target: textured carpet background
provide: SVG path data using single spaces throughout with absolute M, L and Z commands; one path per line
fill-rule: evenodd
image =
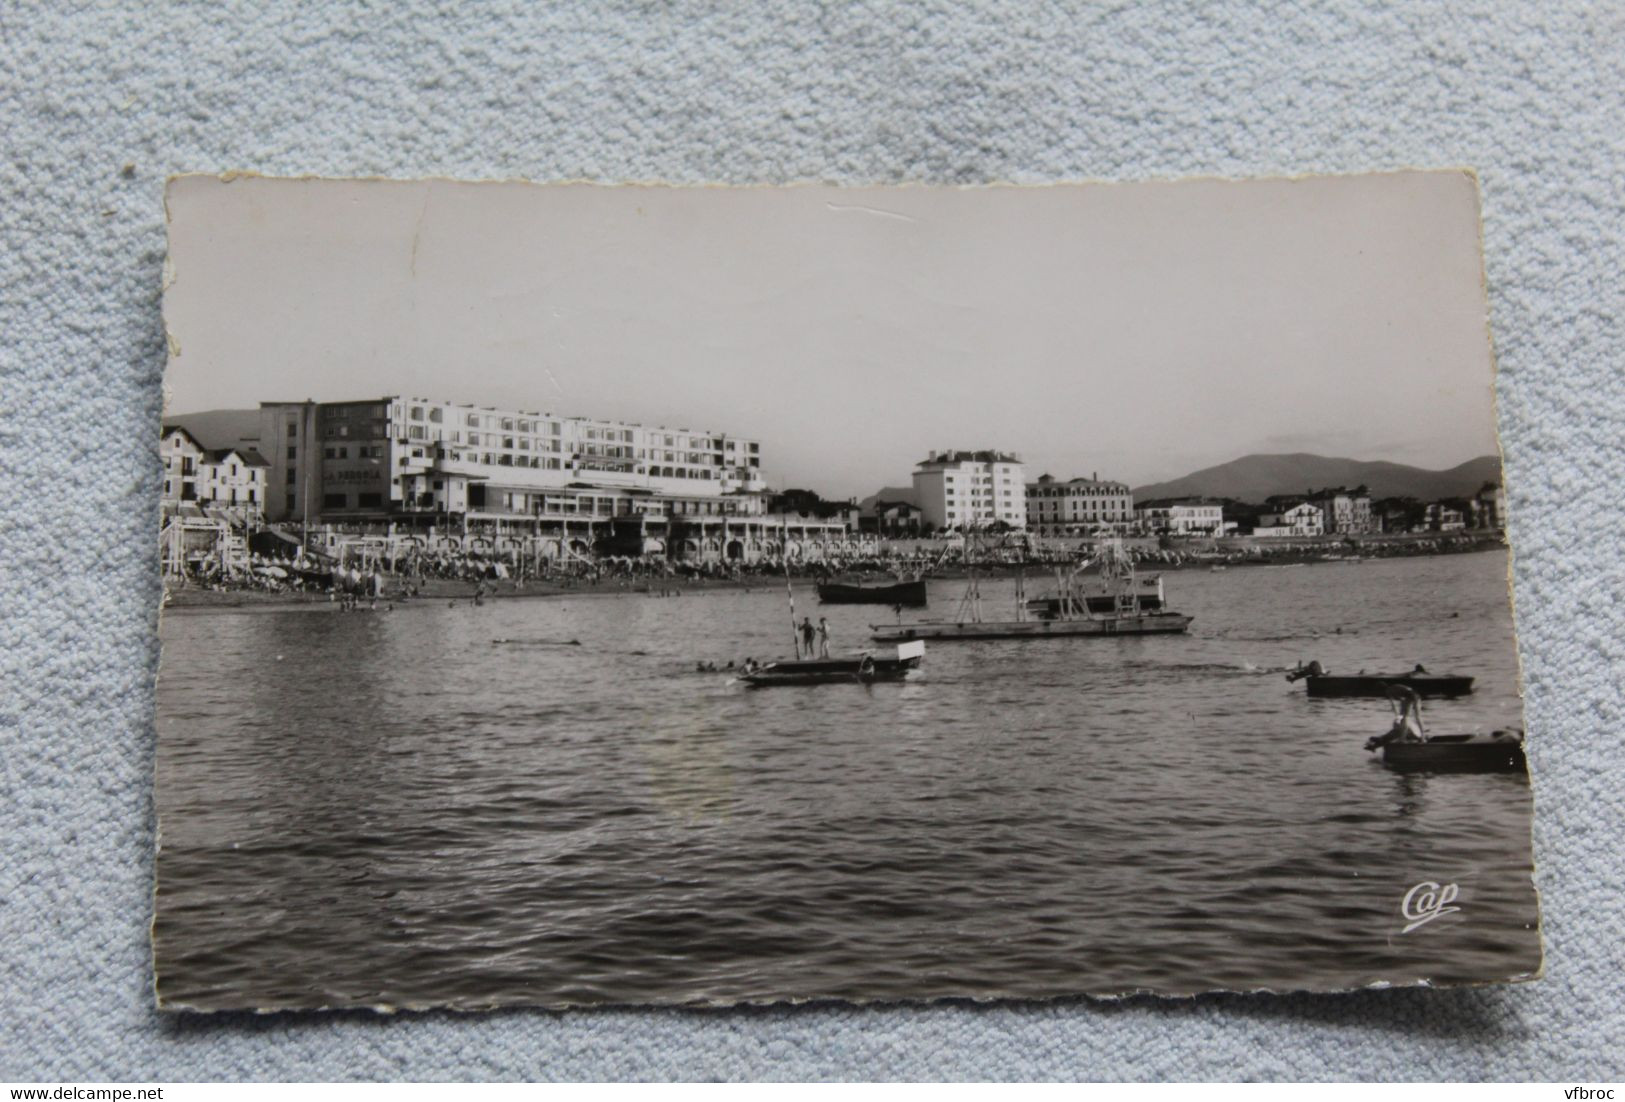
M 1621 233 L 1625 222 L 1625 9 L 1620 3 L 1091 5 L 833 3 L 823 8 L 772 0 L 754 5 L 578 4 L 460 17 L 458 5 L 280 8 L 1 4 L 0 500 L 0 740 L 6 816 L 0 862 L 0 1079 L 264 1077 L 1458 1077 L 1623 1078 L 1621 705 L 1622 457 Z M 1548 943 L 1548 978 L 1517 989 L 1375 992 L 1332 998 L 1229 996 L 1197 1000 L 867 1008 L 826 1005 L 737 1012 L 162 1018 L 152 1011 L 149 953 L 158 465 L 155 457 L 164 349 L 159 312 L 165 175 L 185 171 L 710 181 L 967 182 L 1204 174 L 1246 175 L 1463 164 L 1479 168 L 1538 808 L 1535 837 Z

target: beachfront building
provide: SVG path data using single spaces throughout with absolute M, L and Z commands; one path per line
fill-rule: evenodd
M 1135 507 L 1136 528 L 1148 534 L 1179 536 L 1220 536 L 1226 532 L 1222 503 L 1199 497 L 1150 500 Z
M 1467 526 L 1465 512 L 1446 502 L 1435 502 L 1426 505 L 1424 516 L 1426 529 L 1430 531 L 1445 532 L 1463 531 Z
M 1473 514 L 1473 519 L 1475 527 L 1498 530 L 1504 530 L 1506 526 L 1507 510 L 1507 502 L 1505 490 L 1499 483 L 1487 482 L 1469 503 Z
M 253 448 L 241 445 L 213 448 L 180 423 L 166 423 L 161 430 L 159 454 L 163 470 L 161 489 L 160 564 L 164 575 L 173 577 L 188 572 L 215 572 L 223 576 L 234 576 L 248 569 L 248 537 L 263 524 L 268 464 Z
M 887 538 L 913 538 L 921 535 L 923 524 L 923 513 L 917 505 L 909 501 L 877 499 L 860 515 L 860 526 L 862 530 Z
M 1096 534 L 1126 530 L 1134 524 L 1135 516 L 1132 493 L 1125 483 L 1098 480 L 1098 475 L 1061 481 L 1046 473 L 1026 487 L 1027 526 L 1038 535 L 1055 537 Z
M 760 443 L 719 433 L 448 403 L 396 396 L 357 402 L 261 403 L 261 442 L 272 463 L 271 519 L 370 520 L 454 515 L 474 519 L 521 519 L 542 516 L 620 516 L 649 511 L 664 515 L 747 515 L 764 512 Z
M 991 450 L 955 451 L 934 452 L 916 466 L 913 475 L 914 496 L 925 525 L 933 531 L 963 531 L 985 529 L 1001 524 L 1012 529 L 1025 529 L 1027 521 L 1025 488 L 1022 461 L 1013 454 Z
M 544 554 L 669 554 L 674 557 L 747 560 L 792 552 L 808 540 L 837 540 L 847 533 L 844 519 L 770 517 L 759 442 L 726 433 L 452 403 L 396 395 L 361 401 L 261 403 L 259 423 L 260 448 L 270 459 L 266 509 L 271 520 L 467 544 L 468 539 L 528 541 Z
M 1320 509 L 1307 501 L 1301 501 L 1279 511 L 1260 514 L 1252 535 L 1261 538 L 1307 537 L 1318 537 L 1324 534 L 1323 515 Z
M 165 513 L 186 511 L 249 524 L 257 524 L 264 514 L 269 464 L 256 450 L 244 447 L 207 448 L 181 424 L 166 424 L 160 441 L 160 455 L 164 470 L 161 501 Z
M 1371 500 L 1362 485 L 1351 492 L 1341 487 L 1323 490 L 1310 496 L 1309 501 L 1319 509 L 1322 515 L 1322 526 L 1324 534 L 1366 534 L 1377 530 L 1371 508 Z

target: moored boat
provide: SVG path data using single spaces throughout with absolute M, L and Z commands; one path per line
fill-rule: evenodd
M 1289 681 L 1304 680 L 1309 697 L 1386 697 L 1393 686 L 1407 688 L 1424 697 L 1453 697 L 1472 693 L 1474 677 L 1461 675 L 1432 674 L 1419 665 L 1409 672 L 1342 675 L 1332 675 L 1316 661 L 1289 672 L 1286 676 Z
M 1070 584 L 1070 602 L 1065 601 L 1059 596 L 1047 596 L 1026 601 L 1026 610 L 1035 615 L 1047 618 L 1059 618 L 1069 609 L 1072 614 L 1108 614 L 1124 611 L 1122 597 L 1126 589 L 1132 601 L 1127 610 L 1139 613 L 1164 612 L 1166 605 L 1163 578 L 1160 574 L 1134 575 L 1125 588 L 1122 579 L 1102 575 L 1074 578 Z
M 1394 687 L 1387 692 L 1394 711 L 1394 721 L 1387 733 L 1370 738 L 1365 745 L 1367 751 L 1381 751 L 1383 763 L 1399 772 L 1527 772 L 1527 763 L 1523 745 L 1524 736 L 1520 729 L 1501 729 L 1488 733 L 1428 734 L 1422 719 L 1420 697 L 1415 691 L 1404 687 Z
M 1383 764 L 1400 771 L 1473 772 L 1527 772 L 1522 733 L 1511 729 L 1482 734 L 1458 734 L 1434 735 L 1422 742 L 1394 742 L 1382 747 Z
M 911 607 L 924 607 L 927 603 L 927 586 L 923 578 L 905 581 L 874 583 L 821 582 L 816 587 L 819 602 L 826 604 L 876 604 Z
M 1074 637 L 1122 637 L 1186 632 L 1194 617 L 1176 613 L 1150 613 L 1062 619 L 1045 619 L 998 621 L 931 621 L 871 626 L 872 638 L 883 643 L 921 639 L 946 640 L 1027 639 Z
M 1467 676 L 1401 675 L 1367 675 L 1306 677 L 1308 695 L 1312 697 L 1382 697 L 1389 687 L 1398 685 L 1412 688 L 1424 697 L 1448 697 L 1464 695 L 1472 692 L 1474 678 Z
M 1087 637 L 1110 638 L 1186 632 L 1194 618 L 1165 609 L 1160 576 L 1141 582 L 1118 540 L 1104 544 L 1096 561 L 1101 569 L 1097 578 L 1081 579 L 1082 570 L 1093 564 L 1087 563 L 1067 574 L 1057 571 L 1057 594 L 1030 602 L 1025 599 L 1025 577 L 1017 577 L 1016 619 L 988 620 L 982 617 L 978 580 L 973 576 L 954 620 L 900 622 L 890 625 L 871 625 L 872 638 L 886 642 L 920 639 L 957 640 L 1072 638 Z
M 801 659 L 774 661 L 759 665 L 750 665 L 736 673 L 737 679 L 752 687 L 846 683 L 865 684 L 880 681 L 902 681 L 921 666 L 925 649 L 924 642 L 905 642 L 897 647 L 895 656 L 864 654 L 860 656 L 836 659 Z

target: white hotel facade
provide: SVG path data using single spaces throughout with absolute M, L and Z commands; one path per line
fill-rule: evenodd
M 1132 493 L 1127 484 L 1090 477 L 1061 481 L 1047 474 L 1026 486 L 1028 525 L 1039 536 L 1063 537 L 1127 531 L 1134 526 L 1135 516 Z
M 715 515 L 759 513 L 764 490 L 759 442 L 714 432 L 646 427 L 633 423 L 491 408 L 395 396 L 355 402 L 261 403 L 260 449 L 273 466 L 267 489 L 267 513 L 271 520 L 301 519 L 308 514 L 326 521 L 442 515 L 487 519 L 630 515 L 640 513 Z
M 978 451 L 947 451 L 933 453 L 915 467 L 913 485 L 923 522 L 937 531 L 982 529 L 1001 522 L 1015 529 L 1025 529 L 1027 521 L 1024 469 L 1020 458 L 1010 453 L 986 450 Z
M 359 401 L 261 403 L 258 448 L 270 463 L 265 492 L 266 520 L 340 526 L 399 534 L 417 531 L 445 540 L 467 535 L 472 527 L 517 537 L 551 538 L 559 548 L 602 550 L 609 533 L 618 553 L 747 560 L 801 550 L 803 541 L 838 539 L 845 527 L 815 520 L 793 523 L 766 515 L 767 490 L 759 442 L 725 433 L 459 404 L 397 395 Z

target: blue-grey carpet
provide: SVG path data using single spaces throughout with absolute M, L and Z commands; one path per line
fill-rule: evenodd
M 1623 432 L 1621 240 L 1625 219 L 1625 10 L 1616 4 L 1201 4 L 765 3 L 751 4 L 547 4 L 502 13 L 457 5 L 20 5 L 0 6 L 0 117 L 5 135 L 0 206 L 0 743 L 6 814 L 0 891 L 0 1079 L 605 1077 L 1624 1078 L 1620 705 Z M 182 171 L 597 180 L 933 182 L 1268 174 L 1447 165 L 1479 168 L 1538 808 L 1535 838 L 1549 949 L 1547 979 L 1521 988 L 1127 1002 L 453 1016 L 161 1017 L 153 1011 L 149 954 L 158 466 L 155 460 L 164 348 L 159 312 L 165 176 Z

